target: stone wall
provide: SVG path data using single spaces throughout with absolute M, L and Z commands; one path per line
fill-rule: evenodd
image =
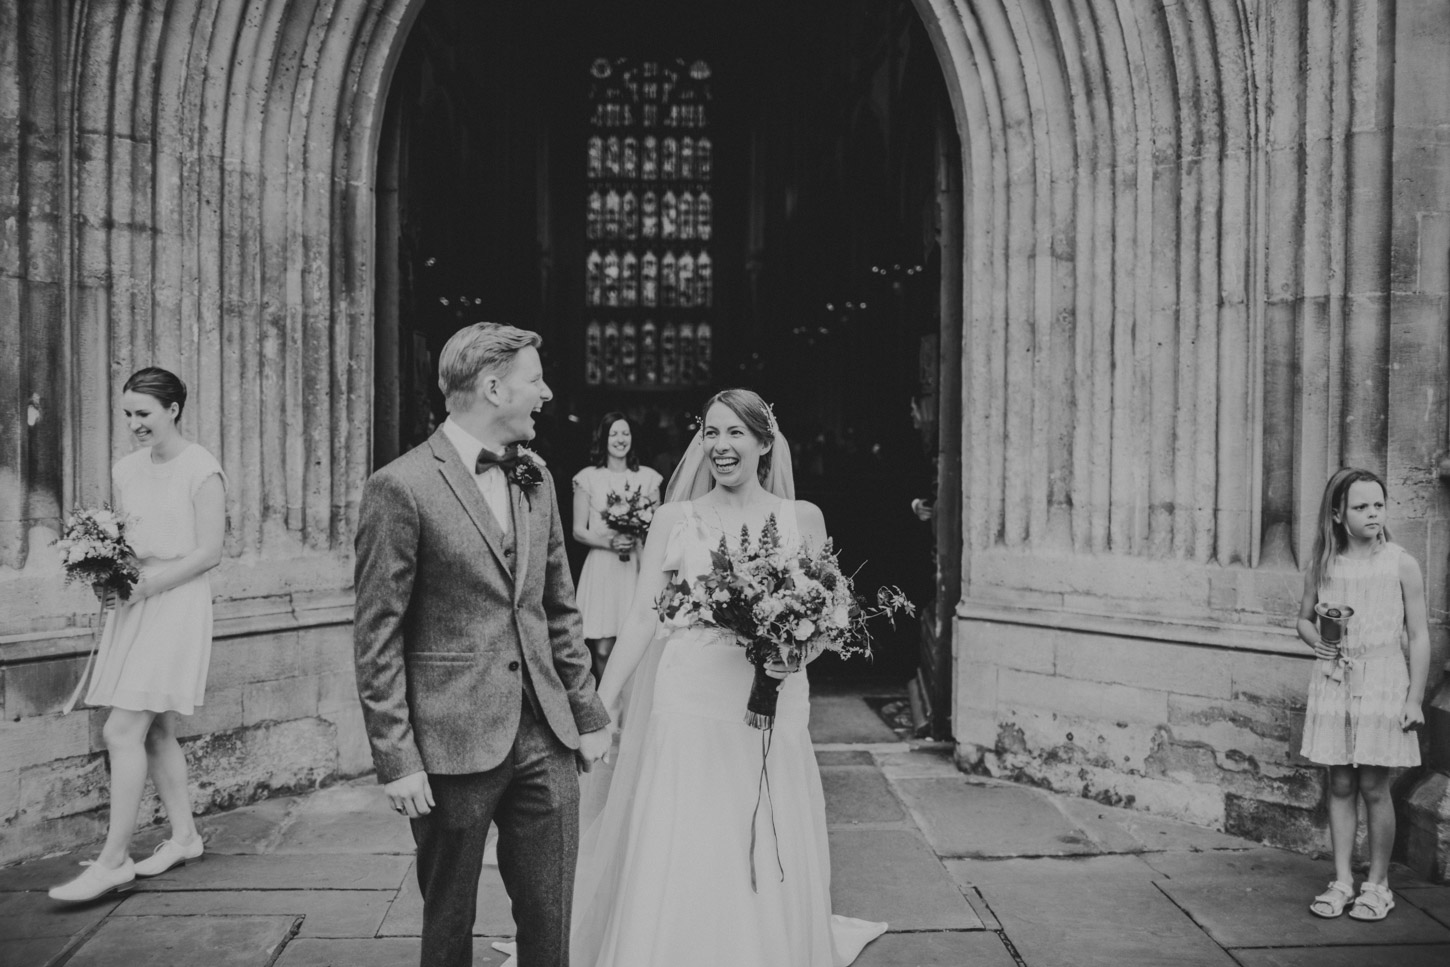
M 181 721 L 183 746 L 189 762 L 193 809 L 200 814 L 361 775 L 373 769 L 353 674 L 350 592 L 332 591 L 220 602 L 205 704 Z M 65 716 L 59 713 L 86 665 L 84 651 L 92 637 L 89 631 L 57 637 L 39 634 L 5 644 L 7 661 L 0 668 L 0 865 L 41 855 L 102 837 L 106 829 L 109 775 L 101 732 L 108 710 L 82 707 Z M 150 785 L 141 812 L 143 824 L 163 816 Z
M 1301 846 L 1323 842 L 1322 777 L 1292 756 L 1307 683 L 1307 651 L 1292 633 L 1321 490 L 1339 465 L 1369 466 L 1388 480 L 1392 533 L 1423 566 L 1431 611 L 1432 692 L 1450 653 L 1447 553 L 1450 549 L 1450 492 L 1436 470 L 1447 444 L 1450 307 L 1450 7 L 1436 0 L 1333 2 L 985 2 L 944 6 L 918 2 L 944 63 L 964 144 L 965 284 L 962 346 L 963 584 L 955 631 L 955 730 L 965 765 Z
M 916 0 L 941 60 L 962 143 L 962 597 L 956 630 L 956 724 L 967 761 L 1030 779 L 1304 843 L 1317 819 L 1303 771 L 1270 748 L 1291 735 L 1301 654 L 1289 628 L 1318 494 L 1330 469 L 1360 463 L 1387 473 L 1398 536 L 1426 569 L 1438 670 L 1445 657 L 1450 498 L 1434 471 L 1446 445 L 1450 279 L 1450 7 L 1439 0 L 978 0 Z M 217 806 L 365 768 L 341 687 L 351 531 L 371 456 L 377 140 L 390 74 L 421 0 L 0 1 L 0 672 L 6 679 L 0 762 L 0 861 L 91 836 L 102 821 L 102 768 L 88 716 L 55 716 L 95 620 L 84 592 L 62 590 L 49 544 L 67 507 L 108 497 L 110 464 L 126 445 L 113 406 L 118 381 L 144 362 L 175 367 L 197 388 L 187 428 L 218 455 L 229 475 L 227 560 L 216 578 L 221 630 L 212 699 L 192 741 L 201 803 Z

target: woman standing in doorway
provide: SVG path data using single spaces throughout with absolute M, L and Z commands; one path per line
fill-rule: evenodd
M 117 461 L 112 472 L 116 508 L 132 519 L 128 532 L 142 575 L 126 601 L 107 594 L 109 610 L 85 702 L 112 708 L 103 730 L 110 759 L 110 820 L 107 838 L 99 856 L 76 878 L 49 891 L 50 898 L 67 902 L 84 902 L 129 885 L 137 876 L 153 876 L 203 854 L 203 842 L 191 816 L 186 759 L 177 739 L 177 716 L 191 714 L 203 700 L 212 642 L 212 600 L 208 572 L 220 562 L 225 526 L 224 474 L 209 451 L 185 438 L 178 425 L 188 396 L 184 382 L 166 369 L 148 367 L 133 374 L 124 384 L 121 404 L 138 449 Z M 170 820 L 171 834 L 148 859 L 133 863 L 129 851 L 148 771 Z
M 639 572 L 639 543 L 634 537 L 613 531 L 602 518 L 611 493 L 623 496 L 628 491 L 640 491 L 656 506 L 660 503 L 661 475 L 649 466 L 642 466 L 634 443 L 636 434 L 632 422 L 621 412 L 606 413 L 596 431 L 591 452 L 593 465 L 580 471 L 574 478 L 573 537 L 591 549 L 579 577 L 577 596 L 585 640 L 591 652 L 596 680 L 601 678 L 616 637 L 631 604 Z

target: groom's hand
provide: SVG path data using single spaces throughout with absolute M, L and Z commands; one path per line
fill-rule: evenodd
M 392 809 L 410 819 L 427 815 L 435 804 L 434 798 L 425 771 L 419 771 L 388 783 L 384 787 L 384 792 Z
M 583 734 L 580 737 L 580 746 L 577 754 L 580 770 L 586 772 L 591 771 L 594 763 L 606 756 L 612 743 L 612 730 L 608 727 Z

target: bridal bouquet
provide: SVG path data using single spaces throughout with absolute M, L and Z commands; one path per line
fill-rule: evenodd
M 843 573 L 831 541 L 816 551 L 783 544 L 774 515 L 770 516 L 754 544 L 743 527 L 739 544 L 733 547 L 724 537 L 712 555 L 712 570 L 693 581 L 682 579 L 669 583 L 657 602 L 659 614 L 667 626 L 677 628 L 703 623 L 735 634 L 756 670 L 744 721 L 762 731 L 772 728 L 780 683 L 764 670 L 776 656 L 792 672 L 825 649 L 846 657 L 869 652 L 868 620 L 879 617 L 893 618 L 899 610 L 913 615 L 916 609 L 897 587 L 879 588 L 874 606 L 868 606 L 855 595 L 851 578 Z
M 655 512 L 654 502 L 645 492 L 643 486 L 631 487 L 627 483 L 621 492 L 612 490 L 607 493 L 605 506 L 600 517 L 606 525 L 618 533 L 641 540 L 647 535 Z M 626 561 L 630 560 L 630 551 L 619 552 L 619 560 Z
M 126 538 L 126 529 L 130 518 L 107 507 L 95 509 L 78 509 L 67 519 L 63 536 L 53 543 L 60 549 L 67 584 L 84 580 L 100 595 L 107 591 L 115 591 L 123 600 L 128 598 L 140 575 L 134 552 Z

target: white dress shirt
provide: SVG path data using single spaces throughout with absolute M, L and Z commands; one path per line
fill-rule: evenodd
M 444 433 L 457 450 L 465 466 L 472 475 L 479 490 L 504 535 L 508 535 L 511 529 L 511 517 L 507 479 L 503 468 L 496 465 L 479 474 L 473 472 L 480 453 L 486 446 L 465 430 L 449 416 L 441 427 Z

